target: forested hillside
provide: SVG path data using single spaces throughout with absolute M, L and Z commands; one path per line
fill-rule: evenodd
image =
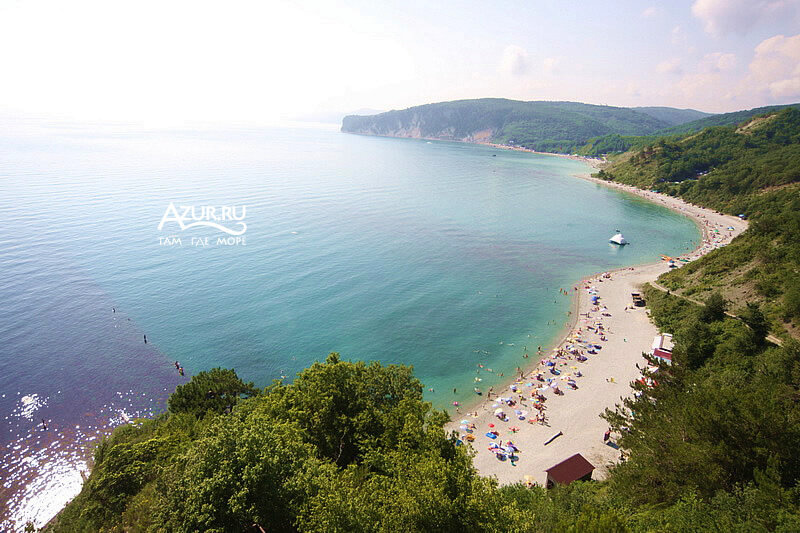
M 624 156 L 598 175 L 603 178 L 663 192 L 734 215 L 743 214 L 752 220 L 752 229 L 726 247 L 699 261 L 672 272 L 662 278 L 664 285 L 681 294 L 704 297 L 713 290 L 725 288 L 735 308 L 749 302 L 758 303 L 769 318 L 776 333 L 794 332 L 800 320 L 800 285 L 797 280 L 800 261 L 800 110 L 790 108 L 777 113 L 756 117 L 740 125 L 709 128 L 700 133 L 679 138 L 663 138 Z
M 647 114 L 674 126 L 698 120 L 712 115 L 711 113 L 707 113 L 691 109 L 679 109 L 668 107 L 657 106 L 653 107 L 632 107 L 633 110 Z
M 567 153 L 574 152 L 592 138 L 609 134 L 630 135 L 645 135 L 675 124 L 673 116 L 670 121 L 657 118 L 651 113 L 640 112 L 633 109 L 568 102 L 525 102 L 502 99 L 478 99 L 429 104 L 398 111 L 392 111 L 372 116 L 347 116 L 343 121 L 342 132 L 389 136 L 427 138 L 476 142 L 491 142 L 523 147 L 540 151 Z M 662 108 L 659 114 L 664 114 L 666 108 Z
M 800 108 L 800 104 L 771 106 L 715 115 L 710 115 L 690 121 L 675 122 L 673 126 L 658 131 L 649 136 L 622 136 L 615 134 L 606 135 L 590 139 L 586 144 L 576 151 L 581 155 L 592 157 L 596 157 L 606 154 L 620 153 L 633 149 L 638 149 L 659 138 L 680 137 L 690 133 L 695 133 L 709 127 L 737 125 L 753 117 L 779 111 L 788 107 Z M 669 122 L 669 115 L 676 111 L 685 112 L 677 116 L 686 118 L 692 113 L 701 113 L 693 110 L 677 110 L 670 108 L 632 108 L 640 111 L 651 110 L 664 110 L 653 115 L 659 118 Z

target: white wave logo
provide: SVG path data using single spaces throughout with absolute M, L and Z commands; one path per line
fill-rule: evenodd
M 211 206 L 179 206 L 181 214 L 171 201 L 157 227 L 160 232 L 167 222 L 177 222 L 181 230 L 200 226 L 211 227 L 230 235 L 237 236 L 243 235 L 247 231 L 247 226 L 244 220 L 246 213 L 246 206 L 223 206 L 219 207 Z M 232 229 L 221 224 L 227 221 L 235 221 L 239 229 Z M 238 208 L 241 212 L 237 213 Z

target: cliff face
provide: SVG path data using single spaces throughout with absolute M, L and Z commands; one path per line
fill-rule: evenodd
M 497 142 L 548 151 L 568 151 L 584 144 L 589 138 L 610 134 L 639 135 L 651 133 L 669 124 L 647 114 L 624 108 L 591 105 L 572 102 L 524 102 L 501 99 L 480 99 L 431 104 L 369 116 L 348 116 L 344 118 L 341 131 L 369 135 L 434 139 L 473 142 Z
M 435 110 L 412 108 L 404 111 L 393 111 L 372 116 L 348 116 L 344 118 L 341 131 L 351 133 L 394 137 L 434 139 L 473 142 L 486 140 L 494 135 L 496 128 L 488 127 L 468 117 L 466 121 L 464 116 L 443 116 Z

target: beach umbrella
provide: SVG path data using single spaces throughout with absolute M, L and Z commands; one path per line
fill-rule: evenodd
M 495 415 L 504 413 L 502 408 L 496 408 L 494 412 Z
M 464 419 L 459 423 L 464 424 L 469 424 L 469 421 L 466 419 Z
M 492 423 L 490 423 L 489 422 L 488 427 L 493 428 L 496 426 Z
M 516 411 L 515 409 L 515 414 L 520 415 L 522 414 L 522 411 L 518 409 Z

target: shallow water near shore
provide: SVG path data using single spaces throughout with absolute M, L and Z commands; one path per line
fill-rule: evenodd
M 77 492 L 91 445 L 112 426 L 163 410 L 166 396 L 193 373 L 218 366 L 234 368 L 240 376 L 261 386 L 297 372 L 335 350 L 347 358 L 413 365 L 430 401 L 441 407 L 471 399 L 473 386 L 485 390 L 511 374 L 562 331 L 571 300 L 559 292 L 590 273 L 656 260 L 693 249 L 701 236 L 689 219 L 658 205 L 572 177 L 591 170 L 579 161 L 465 144 L 354 136 L 319 127 L 142 132 L 121 128 L 87 129 L 64 125 L 57 128 L 26 124 L 12 135 L 0 134 L 0 217 L 8 224 L 0 242 L 0 439 L 4 451 L 0 461 L 2 529 L 11 529 L 33 519 L 40 526 Z M 177 206 L 246 206 L 244 244 L 217 244 L 217 238 L 230 236 L 206 226 L 181 230 L 174 222 L 157 229 L 171 201 Z M 619 227 L 633 244 L 622 248 L 607 240 Z M 187 369 L 185 378 L 176 374 L 174 360 Z M 169 236 L 181 237 L 181 245 L 164 245 Z

